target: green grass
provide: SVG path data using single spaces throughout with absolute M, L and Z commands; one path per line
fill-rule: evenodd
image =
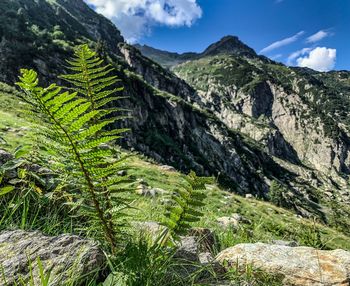
M 261 200 L 249 199 L 230 193 L 216 186 L 210 186 L 207 191 L 207 204 L 203 211 L 205 215 L 202 219 L 196 226 L 211 228 L 215 230 L 219 236 L 222 245 L 221 249 L 229 247 L 239 243 L 252 242 L 270 242 L 277 239 L 288 240 L 295 240 L 301 245 L 312 246 L 327 249 L 335 249 L 340 248 L 350 250 L 350 237 L 332 228 L 313 220 L 298 217 L 295 213 Z M 170 171 L 164 171 L 160 166 L 136 156 L 129 159 L 132 168 L 128 173 L 145 182 L 150 188 L 160 188 L 169 191 L 169 195 L 182 181 L 181 173 Z M 164 203 L 168 196 L 164 195 L 155 198 L 141 197 L 136 194 L 130 195 L 134 200 L 135 213 L 140 221 L 161 221 L 164 210 Z M 236 231 L 222 229 L 215 220 L 220 217 L 232 215 L 234 213 L 238 213 L 250 220 L 252 225 L 244 225 Z
M 294 240 L 300 244 L 327 249 L 333 249 L 340 248 L 350 250 L 350 238 L 339 231 L 315 221 L 296 217 L 294 213 L 263 201 L 245 198 L 228 192 L 215 185 L 208 187 L 206 205 L 203 209 L 205 216 L 193 226 L 206 227 L 214 230 L 220 240 L 216 252 L 239 243 L 270 242 L 277 239 Z M 199 279 L 200 273 L 205 271 L 211 273 L 210 280 L 216 280 L 229 279 L 239 285 L 248 282 L 252 285 L 282 285 L 279 278 L 249 267 L 242 272 L 234 269 L 224 277 L 217 277 L 208 269 L 194 265 L 197 269 L 196 273 L 181 280 L 174 276 L 170 283 L 158 277 L 163 277 L 177 264 L 184 268 L 184 263 L 173 259 L 169 253 L 160 253 L 155 251 L 147 240 L 135 236 L 133 230 L 127 230 L 127 241 L 119 251 L 120 256 L 118 260 L 111 262 L 116 273 L 122 272 L 132 274 L 128 285 L 162 285 L 207 285 L 203 279 Z M 53 200 L 52 194 L 45 190 L 41 193 L 25 186 L 5 198 L 0 199 L 0 230 L 18 228 L 28 230 L 39 230 L 46 234 L 53 235 L 58 235 L 62 233 L 73 233 L 88 237 L 94 238 L 94 234 L 80 231 L 85 223 L 76 218 L 71 218 L 67 210 L 57 198 Z M 166 170 L 154 162 L 138 154 L 133 154 L 126 163 L 130 167 L 128 174 L 151 187 L 164 189 L 168 192 L 164 195 L 153 198 L 139 196 L 135 193 L 126 195 L 132 200 L 133 209 L 129 211 L 130 221 L 162 221 L 165 210 L 165 202 L 176 188 L 183 183 L 183 175 L 178 172 Z M 23 113 L 23 105 L 15 96 L 16 92 L 11 88 L 5 85 L 0 85 L 0 136 L 6 140 L 7 144 L 0 145 L 0 147 L 12 151 L 19 145 L 31 145 L 30 130 L 32 126 Z M 252 224 L 243 224 L 237 229 L 223 229 L 216 221 L 219 217 L 232 215 L 238 213 L 250 220 Z M 145 260 L 143 265 L 134 262 L 141 257 Z M 97 285 L 96 281 L 88 281 L 86 285 Z M 22 132 L 12 132 L 18 129 Z
M 29 132 L 33 125 L 27 120 L 25 115 L 23 111 L 25 103 L 19 101 L 17 97 L 18 93 L 15 89 L 5 84 L 0 83 L 0 146 L 9 150 L 14 150 L 17 146 L 22 145 L 30 145 L 32 142 L 31 136 Z
M 220 56 L 207 57 L 197 60 L 183 63 L 175 67 L 174 71 L 179 77 L 184 79 L 197 89 L 207 91 L 211 85 L 215 84 L 218 92 L 222 86 L 229 86 L 233 85 L 242 86 L 253 80 L 252 72 L 260 72 L 254 66 L 249 64 L 246 60 L 233 56 L 219 55 Z

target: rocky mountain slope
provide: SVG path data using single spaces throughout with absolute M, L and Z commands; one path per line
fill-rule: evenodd
M 133 130 L 124 141 L 124 146 L 134 149 L 162 163 L 166 163 L 184 171 L 193 169 L 200 174 L 217 176 L 220 183 L 228 188 L 241 194 L 250 193 L 267 199 L 271 183 L 276 180 L 284 191 L 282 195 L 286 206 L 306 216 L 317 216 L 327 223 L 336 208 L 338 212 L 345 212 L 344 202 L 348 201 L 347 181 L 346 176 L 349 171 L 348 152 L 349 147 L 345 111 L 333 107 L 336 100 L 340 99 L 340 94 L 336 88 L 342 88 L 342 106 L 348 103 L 348 79 L 346 71 L 340 75 L 341 84 L 333 86 L 334 80 L 338 80 L 338 74 L 321 74 L 306 70 L 290 69 L 259 56 L 235 37 L 226 37 L 200 54 L 172 55 L 172 60 L 183 63 L 173 68 L 177 75 L 144 56 L 136 48 L 125 43 L 116 27 L 109 21 L 96 13 L 81 0 L 72 1 L 64 0 L 6 0 L 1 2 L 0 80 L 13 85 L 20 67 L 31 67 L 37 69 L 45 82 L 50 82 L 59 73 L 65 71 L 64 59 L 72 53 L 72 46 L 86 41 L 114 66 L 125 88 L 124 93 L 128 98 L 121 104 L 129 110 L 133 119 L 123 122 Z M 326 103 L 330 110 L 320 108 Z
M 197 92 L 191 101 L 202 108 L 208 110 L 220 119 L 228 128 L 238 131 L 247 136 L 259 144 L 261 148 L 274 157 L 279 163 L 289 170 L 298 174 L 300 178 L 304 178 L 303 189 L 309 185 L 322 196 L 326 194 L 331 201 L 335 199 L 349 203 L 349 193 L 347 189 L 347 177 L 349 173 L 349 95 L 349 85 L 350 73 L 346 71 L 325 73 L 316 72 L 309 69 L 290 68 L 257 55 L 234 37 L 226 37 L 212 45 L 204 52 L 193 59 L 172 67 L 176 75 L 183 79 L 194 88 Z M 241 53 L 236 51 L 242 49 Z

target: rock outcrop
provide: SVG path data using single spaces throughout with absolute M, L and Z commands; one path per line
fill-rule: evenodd
M 96 274 L 103 266 L 105 262 L 105 258 L 103 253 L 99 248 L 96 243 L 82 239 L 77 236 L 71 235 L 61 235 L 57 237 L 52 237 L 46 236 L 38 232 L 28 232 L 17 230 L 15 231 L 5 231 L 0 233 L 0 267 L 2 270 L 2 275 L 0 275 L 0 285 L 13 285 L 21 279 L 25 282 L 30 281 L 30 268 L 32 268 L 34 280 L 34 285 L 40 285 L 40 279 L 38 263 L 38 258 L 42 263 L 45 273 L 51 273 L 49 282 L 51 286 L 74 285 L 84 279 L 88 278 L 91 274 Z M 2 281 L 5 277 L 6 281 Z
M 342 250 L 327 251 L 315 249 L 310 247 L 292 247 L 281 245 L 272 245 L 260 243 L 254 244 L 240 244 L 225 250 L 218 254 L 216 261 L 227 267 L 238 267 L 243 269 L 247 266 L 251 266 L 273 275 L 282 275 L 284 278 L 284 285 L 301 286 L 346 286 L 350 285 L 350 252 Z

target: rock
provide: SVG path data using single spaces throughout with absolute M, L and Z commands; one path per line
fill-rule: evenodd
M 0 149 L 0 166 L 13 159 L 14 158 L 12 154 L 9 153 L 4 150 Z
M 206 266 L 210 265 L 210 268 L 215 271 L 216 276 L 217 275 L 224 274 L 226 271 L 224 267 L 219 263 L 218 263 L 210 252 L 204 252 L 198 254 L 199 263 L 204 266 Z
M 145 194 L 150 196 L 153 197 L 160 195 L 163 195 L 167 193 L 168 192 L 160 188 L 151 188 L 148 193 L 149 194 Z
M 144 185 L 146 184 L 140 183 L 142 184 L 139 184 L 135 191 L 137 193 L 135 194 L 141 195 L 145 195 L 148 191 L 148 186 Z
M 199 262 L 202 264 L 206 265 L 207 264 L 211 264 L 214 260 L 214 259 L 213 255 L 209 252 L 202 252 L 204 253 L 199 253 L 198 258 L 199 258 Z
M 119 176 L 126 176 L 127 175 L 127 171 L 125 170 L 121 170 L 123 171 L 118 171 L 117 174 Z
M 154 197 L 168 193 L 164 190 L 159 188 L 150 188 L 146 185 L 142 183 L 136 188 L 136 192 L 138 195 Z
M 166 165 L 163 165 L 159 167 L 161 170 L 171 172 L 175 172 L 177 171 L 174 167 Z
M 217 219 L 217 221 L 219 224 L 220 225 L 224 228 L 234 227 L 238 227 L 239 223 L 239 221 L 231 217 L 221 217 Z
M 161 225 L 157 222 L 152 221 L 144 222 L 139 221 L 135 221 L 131 223 L 137 230 L 138 232 L 149 236 L 153 239 L 156 240 L 157 238 L 165 228 L 165 227 Z
M 212 230 L 205 228 L 194 227 L 196 228 L 192 228 L 189 232 L 189 236 L 193 236 L 197 239 L 196 240 L 199 245 L 198 246 L 200 252 L 209 252 L 213 253 L 216 249 L 219 249 L 218 240 L 216 236 Z
M 246 194 L 245 197 L 247 199 L 252 199 L 255 197 L 251 194 Z
M 299 246 L 298 242 L 294 241 L 290 241 L 278 240 L 274 240 L 270 242 L 275 245 L 287 246 L 292 247 L 297 247 Z
M 160 200 L 160 204 L 166 206 L 167 206 L 173 203 L 174 202 L 170 199 L 168 198 L 164 198 Z
M 180 240 L 179 246 L 174 256 L 175 258 L 179 258 L 187 261 L 198 262 L 199 262 L 199 256 L 198 258 L 199 252 L 199 246 L 198 242 L 194 236 L 184 236 L 186 237 L 181 237 L 181 242 Z
M 30 276 L 28 259 L 31 261 L 34 275 L 34 284 L 39 286 L 39 277 L 37 263 L 37 258 L 40 258 L 46 272 L 51 270 L 50 282 L 50 286 L 59 286 L 69 282 L 75 284 L 82 276 L 96 273 L 105 262 L 105 258 L 102 252 L 94 242 L 86 240 L 74 235 L 62 235 L 55 237 L 46 236 L 38 232 L 29 232 L 18 230 L 13 231 L 7 231 L 0 233 L 0 263 L 4 275 L 0 277 L 0 285 L 3 285 L 1 281 L 2 277 L 6 277 L 8 285 L 13 285 L 20 278 L 27 282 Z
M 346 286 L 350 285 L 350 252 L 342 250 L 327 251 L 323 250 L 319 250 L 309 247 L 292 247 L 281 245 L 273 245 L 260 243 L 254 244 L 240 244 L 222 251 L 214 260 L 227 267 L 235 267 L 238 265 L 243 268 L 248 265 L 252 265 L 257 268 L 273 275 L 280 275 L 284 278 L 283 285 L 304 286 L 308 285 L 319 286 L 331 285 L 334 286 Z
M 204 228 L 194 228 L 189 231 L 189 235 L 181 237 L 181 240 L 179 244 L 179 247 L 175 255 L 175 257 L 184 259 L 190 261 L 199 262 L 200 260 L 201 253 L 212 253 L 216 249 L 217 245 L 217 240 L 214 234 L 211 230 Z
M 243 216 L 237 213 L 234 213 L 230 216 L 233 218 L 242 223 L 247 224 L 251 224 L 251 221 Z
M 251 224 L 250 220 L 247 219 L 240 215 L 240 214 L 235 213 L 228 217 L 221 217 L 217 219 L 217 221 L 222 227 L 227 228 L 232 227 L 237 228 L 239 225 L 244 224 Z

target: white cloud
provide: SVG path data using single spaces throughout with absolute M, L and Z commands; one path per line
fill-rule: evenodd
M 202 16 L 202 10 L 196 0 L 85 0 L 88 4 L 92 4 L 98 13 L 100 13 L 112 20 L 121 31 L 124 36 L 129 42 L 133 42 L 151 31 L 152 27 L 156 25 L 165 25 L 174 27 L 181 26 L 190 26 L 198 19 Z
M 309 51 L 305 57 L 299 57 L 296 61 L 298 66 L 303 67 L 308 67 L 315 70 L 325 72 L 323 71 L 328 71 L 334 68 L 336 60 L 336 49 L 332 49 L 324 47 L 316 47 L 316 48 Z
M 275 42 L 261 50 L 260 53 L 264 53 L 269 52 L 271 51 L 279 48 L 290 44 L 298 40 L 304 33 L 304 31 L 300 31 L 300 32 L 292 36 Z
M 295 52 L 294 52 L 288 56 L 287 61 L 287 65 L 292 65 L 294 61 L 294 60 L 303 55 L 304 55 L 312 50 L 311 48 L 306 48 L 299 50 Z
M 331 33 L 323 30 L 321 30 L 307 38 L 306 41 L 308 43 L 315 43 L 331 35 Z

